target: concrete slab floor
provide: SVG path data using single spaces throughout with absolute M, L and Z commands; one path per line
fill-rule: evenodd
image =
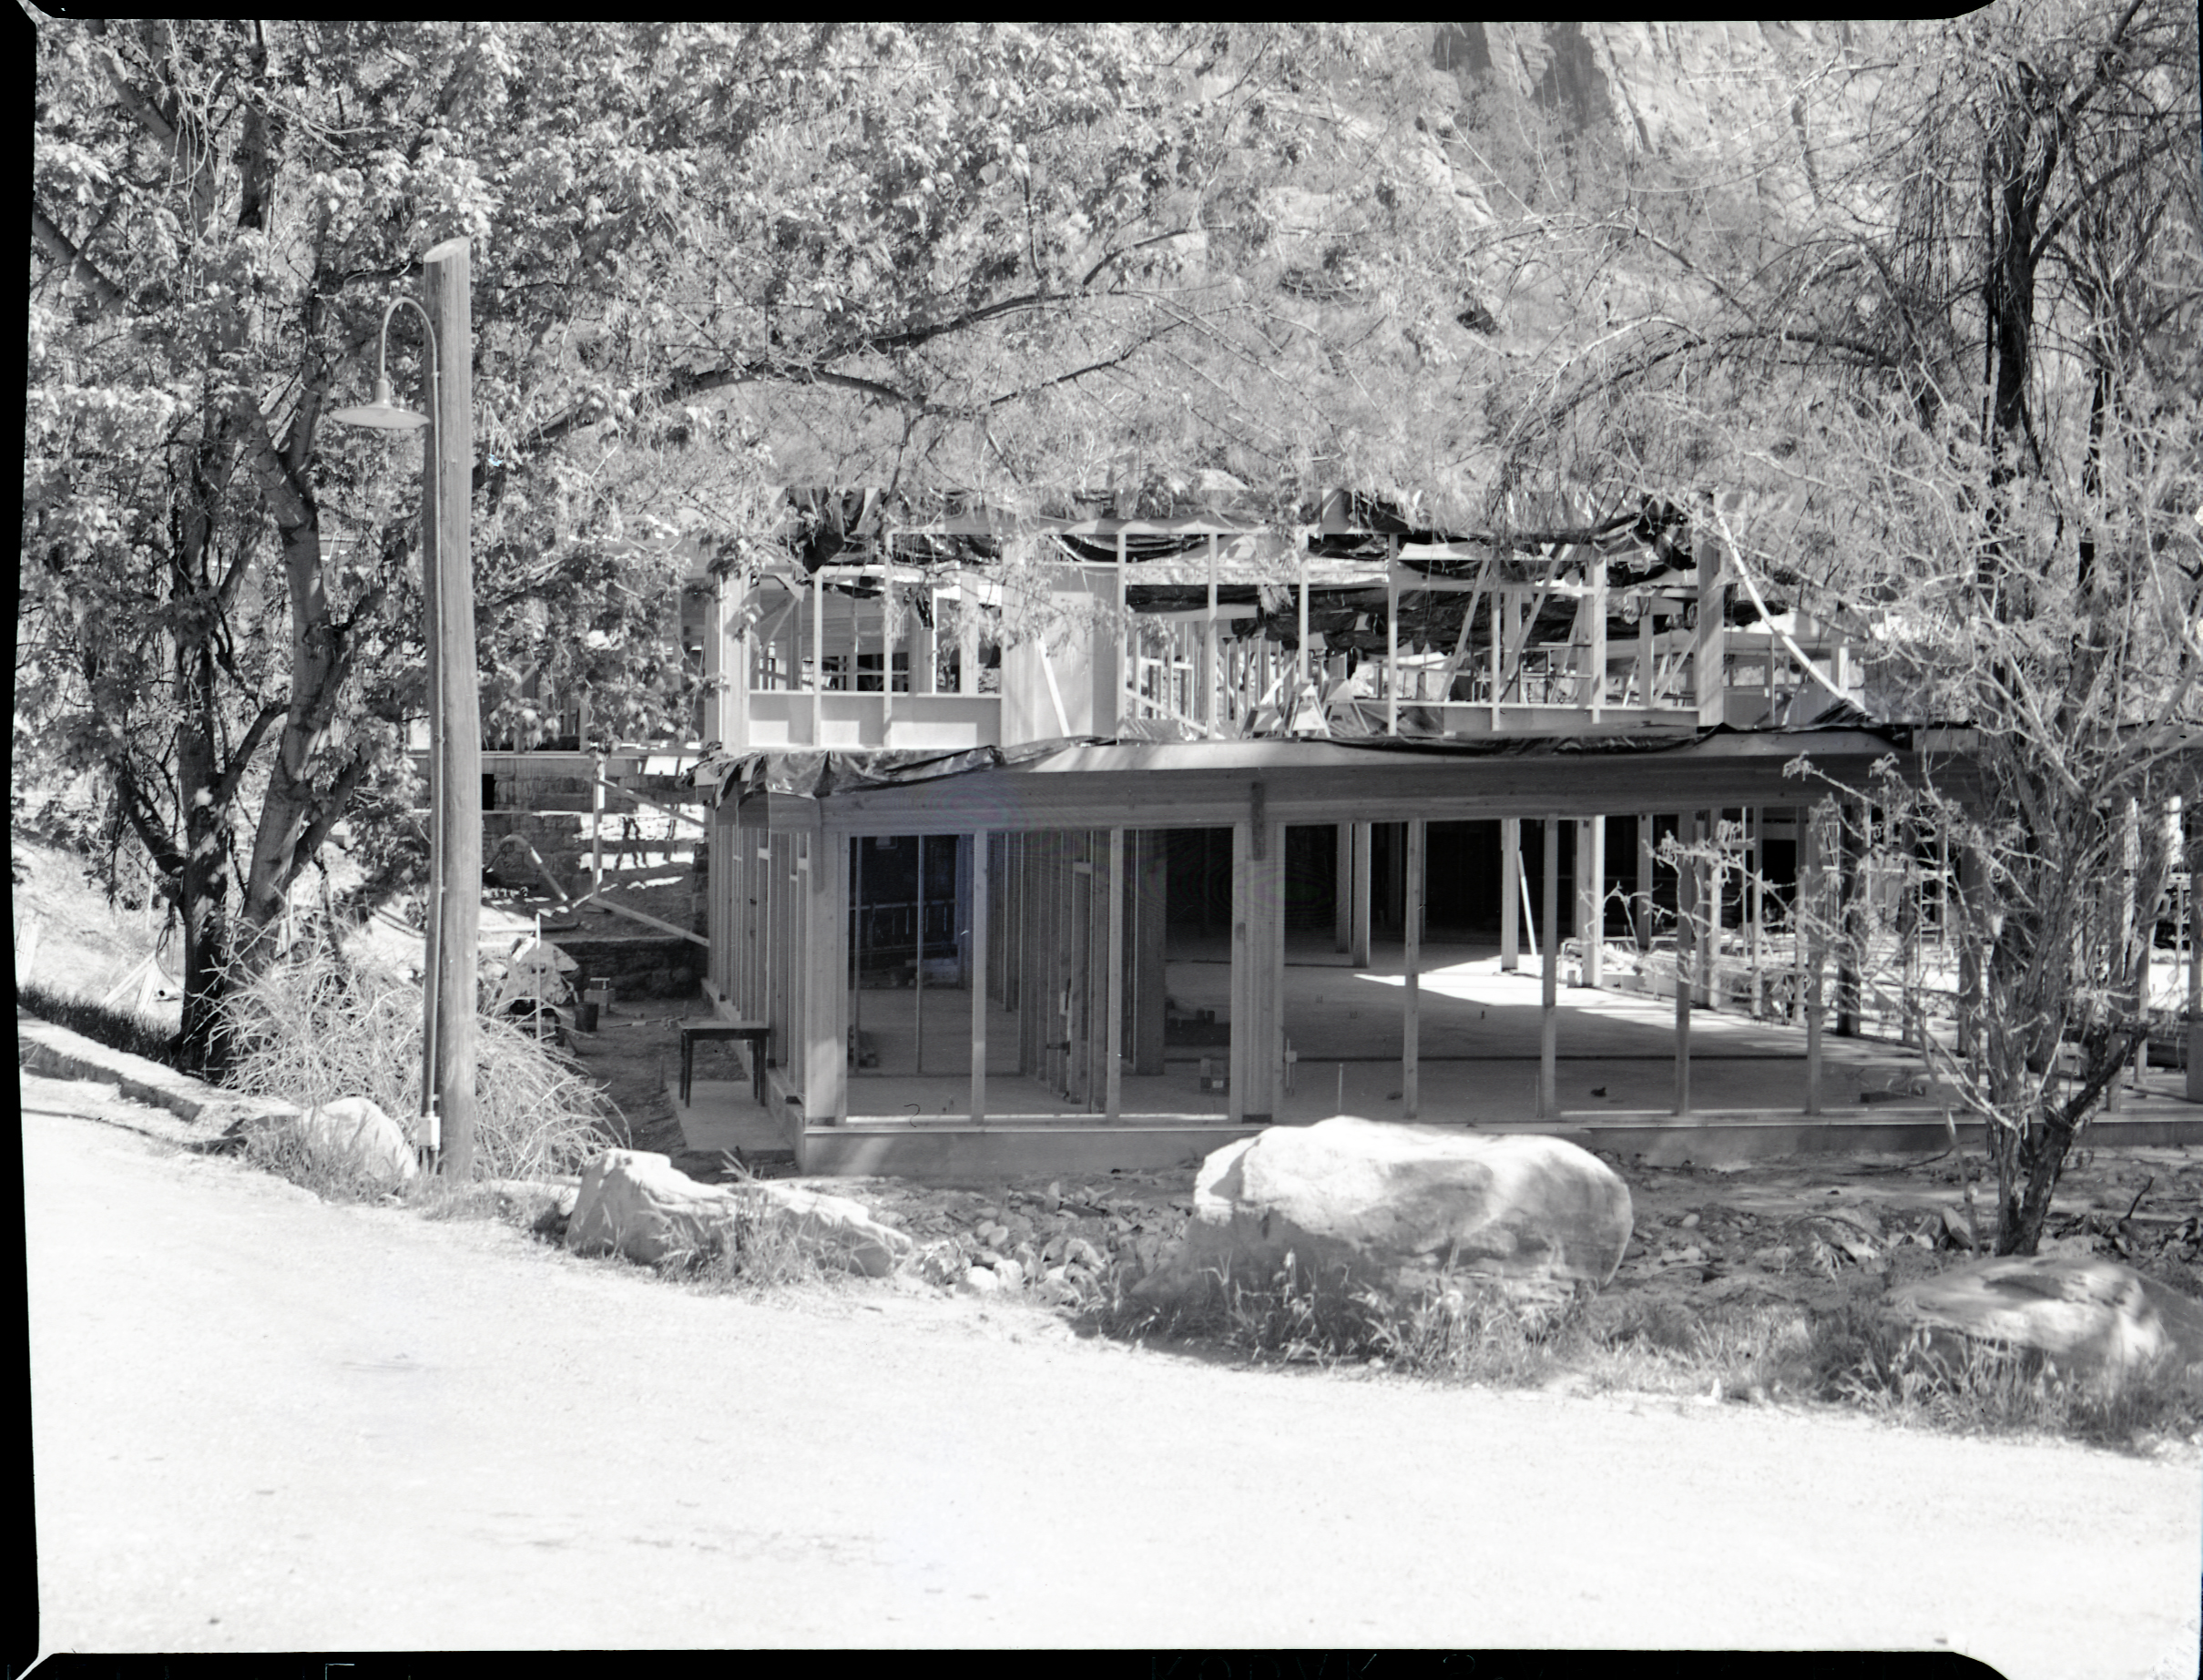
M 1494 942 L 1441 941 L 1425 944 L 1419 970 L 1421 1122 L 1516 1126 L 1535 1124 L 1542 977 L 1525 952 L 1519 972 L 1503 972 Z M 1284 1030 L 1295 1057 L 1277 1120 L 1301 1124 L 1343 1112 L 1382 1118 L 1406 1118 L 1401 1054 L 1404 973 L 1400 943 L 1372 948 L 1372 963 L 1357 971 L 1314 935 L 1295 935 L 1284 972 Z M 1564 985 L 1556 1000 L 1558 1120 L 1577 1125 L 1674 1124 L 1673 1000 Z M 878 1066 L 852 1073 L 851 1123 L 927 1130 L 968 1125 L 969 992 L 937 986 L 924 992 L 869 990 L 862 994 L 862 1028 Z M 1691 1112 L 1700 1124 L 1804 1118 L 1805 1032 L 1729 1011 L 1692 1011 Z M 1902 1091 L 1925 1068 L 1917 1053 L 1889 1040 L 1838 1037 L 1823 1035 L 1823 1114 L 1865 1122 L 1941 1119 L 1933 1102 L 1862 1103 L 1861 1092 Z M 1107 1123 L 1084 1102 L 1073 1104 L 1015 1071 L 1016 1016 L 989 1003 L 988 1124 L 1060 1120 L 1088 1127 Z M 1199 1061 L 1227 1058 L 1227 1047 L 1170 1046 L 1163 1075 L 1121 1076 L 1121 1115 L 1226 1125 L 1229 1099 L 1198 1090 Z M 677 1108 L 692 1148 L 789 1146 L 777 1119 L 751 1102 L 747 1083 L 699 1079 L 692 1105 Z M 1166 981 L 1173 1003 L 1228 1020 L 1231 970 L 1221 941 L 1174 940 Z M 2198 1121 L 2178 1073 L 2153 1069 L 2141 1092 L 2125 1094 L 2115 1116 Z M 913 1074 L 919 1007 L 923 1011 L 926 1074 Z

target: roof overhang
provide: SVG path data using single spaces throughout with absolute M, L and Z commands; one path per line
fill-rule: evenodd
M 1025 760 L 903 780 L 839 786 L 819 796 L 761 786 L 740 797 L 741 820 L 778 830 L 882 834 L 1118 827 L 1217 827 L 1249 820 L 1256 809 L 1285 824 L 1560 817 L 1809 803 L 1840 789 L 1867 789 L 1876 766 L 1893 758 L 1901 775 L 1919 776 L 1918 747 L 1905 733 L 1861 728 L 1750 733 L 1721 730 L 1669 743 L 1535 742 L 1480 748 L 1433 743 L 1388 743 L 1382 748 L 1321 741 L 1076 742 Z

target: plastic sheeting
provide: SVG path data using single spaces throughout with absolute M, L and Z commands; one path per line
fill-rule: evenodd
M 1111 744 L 1103 737 L 1075 737 L 1033 742 L 1012 748 L 984 747 L 947 753 L 910 749 L 832 750 L 760 750 L 707 758 L 685 775 L 688 785 L 713 789 L 716 804 L 759 792 L 823 799 L 836 793 L 923 781 L 1029 763 L 1076 746 Z
M 986 747 L 945 753 L 905 749 L 755 751 L 708 758 L 687 774 L 691 785 L 711 790 L 718 804 L 760 792 L 820 799 L 852 791 L 927 781 L 986 770 L 1030 766 L 1076 747 L 1142 745 L 1154 738 L 1128 733 L 1116 739 L 1092 736 L 1051 738 L 1011 748 Z M 1856 731 L 1900 750 L 1910 748 L 1913 731 L 1907 726 L 1874 724 L 1851 708 L 1778 728 L 1740 730 L 1721 725 L 1683 735 L 1451 738 L 1436 735 L 1437 713 L 1405 703 L 1400 708 L 1401 735 L 1383 735 L 1384 703 L 1351 700 L 1329 708 L 1330 737 L 1322 745 L 1356 751 L 1453 758 L 1618 757 L 1677 751 L 1724 735 L 1752 737 L 1836 729 Z M 1291 740 L 1288 735 L 1244 738 Z

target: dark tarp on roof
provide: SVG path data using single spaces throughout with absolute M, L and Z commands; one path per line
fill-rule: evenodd
M 1117 740 L 1094 736 L 1058 738 L 1007 748 L 986 747 L 946 753 L 911 749 L 757 751 L 709 757 L 683 775 L 686 784 L 714 790 L 714 804 L 760 792 L 812 799 L 1032 764 L 1076 747 L 1145 744 L 1130 734 Z M 1403 704 L 1399 710 L 1402 729 L 1417 725 L 1427 733 L 1384 736 L 1382 703 L 1356 702 L 1331 708 L 1331 738 L 1326 745 L 1353 750 L 1439 758 L 1482 759 L 1548 756 L 1617 757 L 1676 751 L 1725 735 L 1766 736 L 1845 728 L 1875 738 L 1895 750 L 1909 750 L 1914 731 L 1908 726 L 1872 724 L 1849 708 L 1858 720 L 1834 714 L 1774 729 L 1737 730 L 1722 724 L 1685 735 L 1447 738 L 1430 733 L 1438 720 L 1427 708 Z M 1357 733 L 1343 725 L 1342 712 L 1373 732 Z
M 686 785 L 714 789 L 715 804 L 760 791 L 818 799 L 861 789 L 903 784 L 1028 763 L 1073 746 L 1107 744 L 1106 738 L 1088 736 L 1037 741 L 1011 748 L 984 747 L 947 753 L 921 749 L 832 749 L 760 750 L 709 756 L 683 775 Z

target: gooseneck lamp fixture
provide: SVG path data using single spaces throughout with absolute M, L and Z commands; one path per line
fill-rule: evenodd
M 400 305 L 407 305 L 423 317 L 429 353 L 430 401 L 433 408 L 440 372 L 433 323 L 418 301 L 402 295 L 393 299 L 384 311 L 378 340 L 378 365 L 372 400 L 368 403 L 333 410 L 329 417 L 336 423 L 351 426 L 392 431 L 411 431 L 429 427 L 430 416 L 396 405 L 387 372 L 387 341 L 391 321 Z

